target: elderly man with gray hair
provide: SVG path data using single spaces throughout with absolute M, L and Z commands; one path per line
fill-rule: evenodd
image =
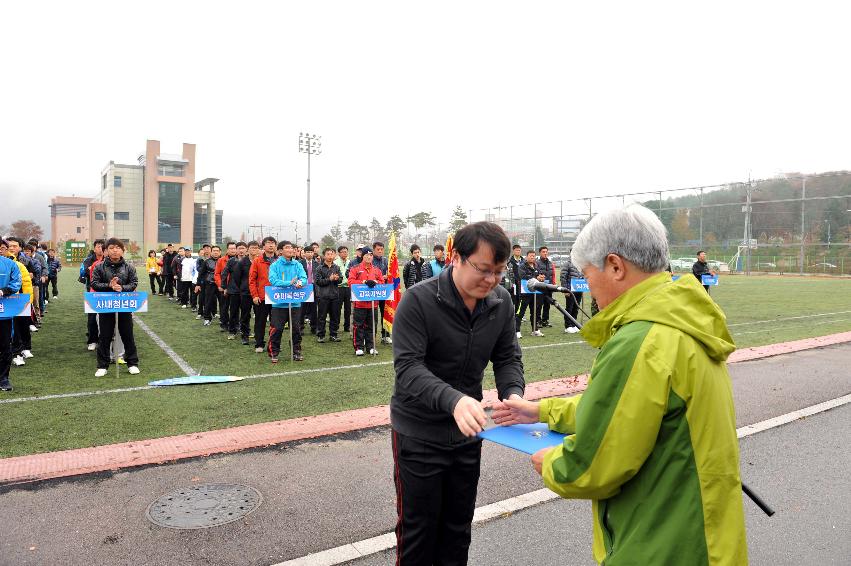
M 586 390 L 583 395 L 532 402 L 520 399 L 505 400 L 493 410 L 494 422 L 504 425 L 543 422 L 552 430 L 568 434 L 562 444 L 533 454 L 532 463 L 548 488 L 565 498 L 592 499 L 594 523 L 594 558 L 608 566 L 623 564 L 747 564 L 747 554 L 734 407 L 726 359 L 735 349 L 724 315 L 693 277 L 683 277 L 674 283 L 665 269 L 669 260 L 665 227 L 649 209 L 636 205 L 598 215 L 582 230 L 570 254 L 575 265 L 582 270 L 601 310 L 581 330 L 582 337 L 599 350 Z

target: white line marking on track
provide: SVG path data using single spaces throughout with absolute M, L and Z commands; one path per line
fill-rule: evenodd
M 195 375 L 196 371 L 181 357 L 157 335 L 138 317 L 134 316 L 133 319 L 142 329 L 187 375 Z
M 333 566 L 394 548 L 396 544 L 395 535 L 392 531 L 375 537 L 325 550 L 273 565 L 274 566 Z M 548 489 L 541 489 L 476 508 L 473 521 L 474 525 L 497 519 L 521 510 L 554 500 L 560 499 L 558 495 Z M 737 429 L 737 437 L 741 438 L 771 429 L 851 402 L 851 394 Z
M 840 311 L 836 312 L 822 313 L 815 314 L 781 318 L 777 318 L 768 320 L 745 322 L 728 324 L 727 327 L 732 327 L 745 325 L 760 324 L 774 322 L 778 322 L 814 318 L 824 316 L 829 316 L 841 314 L 849 314 L 851 311 Z

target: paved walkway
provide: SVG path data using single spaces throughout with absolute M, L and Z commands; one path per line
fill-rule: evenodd
M 231 452 L 389 425 L 389 408 L 385 405 L 355 410 L 161 438 L 86 448 L 0 459 L 0 486 L 167 462 L 212 454 Z M 729 363 L 736 363 L 842 343 L 851 342 L 851 331 L 826 336 L 739 350 L 730 357 Z M 577 376 L 527 384 L 526 399 L 535 400 L 547 397 L 572 395 L 583 391 L 587 384 L 587 375 Z M 485 395 L 486 406 L 497 400 L 495 390 L 486 390 Z

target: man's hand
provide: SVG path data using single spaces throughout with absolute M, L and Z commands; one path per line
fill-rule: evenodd
M 224 292 L 224 288 L 222 287 L 218 287 L 218 291 L 220 292 Z
M 195 288 L 195 294 L 200 293 L 200 289 L 201 289 L 200 285 L 196 285 Z
M 542 274 L 537 276 L 537 280 L 543 282 L 545 280 L 545 276 Z
M 468 396 L 464 396 L 458 401 L 453 412 L 453 416 L 462 434 L 468 437 L 472 437 L 482 430 L 487 421 L 487 418 L 480 402 Z
M 495 405 L 492 413 L 492 417 L 495 424 L 505 426 L 517 424 L 531 424 L 539 422 L 539 403 L 525 400 L 516 394 L 512 394 L 509 399 Z
M 365 281 L 365 283 L 369 288 L 373 288 L 377 285 L 377 281 L 373 280 L 369 280 Z
M 547 447 L 543 448 L 532 455 L 531 459 L 535 470 L 539 475 L 542 475 L 542 469 L 543 463 L 545 456 L 555 447 Z
M 260 298 L 258 297 L 253 297 L 253 302 L 255 305 L 259 305 L 260 303 Z
M 223 291 L 223 295 L 227 297 L 228 295 L 228 293 L 226 289 L 224 290 Z
M 340 276 L 335 273 L 332 273 L 329 279 L 333 281 L 339 280 L 340 278 Z

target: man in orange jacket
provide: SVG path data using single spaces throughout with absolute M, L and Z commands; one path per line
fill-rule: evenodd
M 253 260 L 249 273 L 249 288 L 252 299 L 255 318 L 254 325 L 255 353 L 263 353 L 265 349 L 266 324 L 271 312 L 271 305 L 265 303 L 265 287 L 270 285 L 268 274 L 269 268 L 277 259 L 276 250 L 277 242 L 275 238 L 268 236 L 262 240 L 263 253 Z

